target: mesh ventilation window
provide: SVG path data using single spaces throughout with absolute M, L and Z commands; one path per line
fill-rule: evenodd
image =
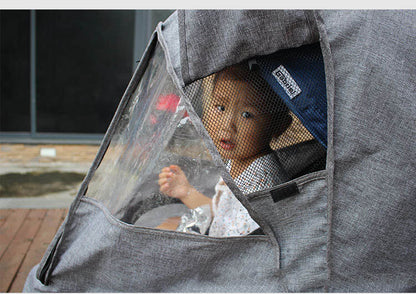
M 187 86 L 186 92 L 231 175 L 239 189 L 245 194 L 273 187 L 306 174 L 325 169 L 326 159 L 326 93 L 324 69 L 319 45 L 315 44 L 294 50 L 286 50 L 279 53 L 234 65 Z

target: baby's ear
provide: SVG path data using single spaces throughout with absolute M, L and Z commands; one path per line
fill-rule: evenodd
M 291 115 L 287 114 L 282 117 L 279 117 L 278 122 L 278 124 L 276 124 L 275 130 L 273 134 L 273 137 L 277 138 L 278 137 L 284 133 L 289 127 L 291 124 L 293 119 L 292 119 Z

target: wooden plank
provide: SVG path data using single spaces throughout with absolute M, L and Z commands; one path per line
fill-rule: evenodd
M 48 210 L 38 232 L 33 241 L 21 266 L 8 292 L 22 292 L 26 279 L 29 273 L 34 266 L 40 262 L 49 244 L 52 240 L 63 220 L 66 214 L 66 209 L 48 209 Z
M 15 235 L 12 241 L 0 259 L 0 292 L 7 292 L 24 258 L 29 247 L 38 231 L 46 213 L 46 209 L 37 209 L 35 210 L 30 210 L 22 225 Z
M 0 209 L 0 227 L 5 223 L 9 215 L 11 214 L 12 210 L 10 209 Z
M 29 209 L 14 209 L 9 211 L 10 213 L 5 222 L 0 228 L 0 258 L 1 258 L 18 231 L 25 219 L 29 212 Z

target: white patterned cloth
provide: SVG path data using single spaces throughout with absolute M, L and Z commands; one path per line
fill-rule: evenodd
M 235 196 L 221 178 L 215 188 L 216 193 L 212 200 L 213 218 L 209 231 L 209 235 L 217 237 L 238 236 L 242 236 L 247 235 L 259 228 L 259 226 L 250 216 L 247 210 Z M 234 180 L 239 189 L 245 194 L 270 188 L 288 180 L 285 172 L 282 166 L 274 154 L 271 153 L 257 159 L 238 177 Z M 230 161 L 227 165 L 227 170 L 231 169 Z
M 209 234 L 211 236 L 217 237 L 238 236 L 248 235 L 250 233 L 256 230 L 259 226 L 250 216 L 245 207 L 241 204 L 221 178 L 215 187 L 216 193 L 213 199 L 212 207 L 214 216 L 210 227 Z

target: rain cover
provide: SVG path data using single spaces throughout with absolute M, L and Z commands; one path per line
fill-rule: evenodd
M 212 11 L 179 11 L 157 28 L 158 42 L 153 38 L 125 94 L 94 162 L 65 220 L 38 266 L 31 271 L 25 286 L 26 292 L 289 292 L 414 291 L 415 261 L 414 149 L 409 140 L 414 137 L 414 61 L 414 11 L 249 11 L 216 10 Z M 325 60 L 324 74 L 322 53 Z
M 316 270 L 325 262 L 324 255 L 326 219 L 322 215 L 325 200 L 326 128 L 325 79 L 319 45 L 306 46 L 288 55 L 313 60 L 315 65 L 305 62 L 302 71 L 307 69 L 308 76 L 299 78 L 298 69 L 291 68 L 291 62 L 275 54 L 244 61 L 193 82 L 182 89 L 177 87 L 173 81 L 162 45 L 158 43 L 148 50 L 148 61 L 138 82 L 123 100 L 108 132 L 109 144 L 104 143 L 96 162 L 97 168 L 92 168 L 68 217 L 50 246 L 41 263 L 36 269 L 36 279 L 29 280 L 26 289 L 46 289 L 48 283 L 58 291 L 132 291 L 288 291 L 288 286 L 280 279 L 281 269 L 294 261 L 299 251 L 314 247 L 308 254 L 314 266 L 303 264 L 290 268 L 293 272 L 312 272 L 315 280 L 324 278 L 325 272 Z M 298 234 L 290 233 L 297 229 L 309 232 L 306 241 L 298 242 Z M 313 116 L 314 124 L 309 124 L 311 107 L 320 106 L 321 112 Z M 299 221 L 284 225 L 286 214 L 296 215 Z M 283 69 L 286 85 L 277 71 Z M 312 223 L 308 214 L 318 214 Z M 69 278 L 76 272 L 76 283 Z M 317 179 L 309 183 L 310 174 Z M 304 206 L 304 214 L 296 208 Z M 263 284 L 252 283 L 253 278 Z M 307 282 L 308 289 L 315 287 Z M 290 86 L 297 92 L 291 93 Z

